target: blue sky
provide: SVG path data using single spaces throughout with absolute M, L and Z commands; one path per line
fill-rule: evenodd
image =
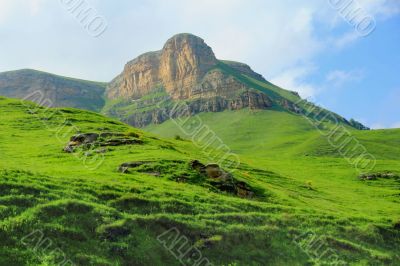
M 354 118 L 373 128 L 400 128 L 400 1 L 396 0 L 234 0 L 123 0 L 117 1 L 93 0 L 0 0 L 0 71 L 28 68 L 32 68 L 68 76 L 103 81 L 109 81 L 121 71 L 126 62 L 146 51 L 160 49 L 168 38 L 177 33 L 190 32 L 203 38 L 214 50 L 218 58 L 246 62 L 269 80 L 287 89 L 299 91 L 303 97 L 310 97 L 315 102 L 348 118 Z M 68 8 L 67 2 L 82 1 L 96 12 L 107 25 L 104 33 L 97 37 L 91 35 Z M 357 12 L 357 16 L 346 17 L 341 4 L 348 4 L 348 12 Z M 371 22 L 373 31 L 364 37 L 369 30 L 367 22 Z

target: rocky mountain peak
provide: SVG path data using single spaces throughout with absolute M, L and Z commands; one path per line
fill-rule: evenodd
M 204 112 L 217 112 L 225 110 L 236 110 L 245 108 L 258 109 L 266 109 L 271 108 L 275 105 L 282 106 L 286 109 L 295 110 L 294 105 L 273 91 L 267 94 L 259 83 L 266 84 L 266 80 L 259 74 L 255 72 L 247 65 L 239 62 L 218 60 L 211 47 L 207 45 L 203 39 L 191 34 L 184 33 L 176 35 L 169 39 L 160 51 L 146 53 L 126 64 L 124 71 L 109 84 L 107 90 L 107 98 L 119 100 L 116 106 L 108 106 L 106 113 L 115 116 L 132 125 L 139 127 L 152 123 L 160 123 L 168 119 L 168 106 L 161 110 L 156 105 L 167 98 L 171 101 L 185 100 L 188 104 L 188 113 L 193 114 Z
M 192 34 L 186 33 L 182 33 L 174 36 L 169 39 L 164 45 L 162 50 L 165 51 L 171 50 L 176 53 L 180 53 L 183 51 L 190 51 L 191 53 L 201 57 L 204 61 L 200 63 L 207 63 L 208 60 L 215 62 L 217 60 L 211 47 L 207 45 L 203 39 L 199 37 Z
M 218 62 L 211 48 L 200 38 L 191 34 L 178 34 L 167 41 L 162 50 L 160 61 L 160 78 L 167 92 L 175 98 L 184 99 L 191 97 L 191 88 L 195 87 L 209 70 L 216 66 Z
M 176 61 L 171 63 L 188 63 L 192 69 L 201 68 L 205 69 L 215 66 L 218 62 L 211 47 L 208 46 L 203 39 L 194 35 L 190 34 L 183 33 L 174 36 L 167 41 L 164 46 L 162 50 L 162 58 L 166 59 L 172 59 Z
M 112 98 L 116 98 L 120 97 L 137 99 L 149 93 L 156 88 L 163 87 L 173 99 L 186 99 L 191 97 L 193 88 L 202 80 L 207 73 L 219 63 L 211 49 L 201 38 L 194 35 L 185 33 L 176 35 L 169 39 L 160 51 L 146 53 L 129 62 L 125 67 L 124 72 L 111 82 L 108 88 L 108 97 Z

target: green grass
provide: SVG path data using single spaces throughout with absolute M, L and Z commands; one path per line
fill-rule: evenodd
M 313 265 L 317 261 L 294 242 L 306 243 L 305 234 L 311 232 L 344 261 L 352 265 L 398 265 L 400 260 L 398 256 L 400 232 L 393 226 L 399 219 L 399 182 L 394 179 L 359 181 L 357 171 L 329 147 L 313 126 L 297 115 L 275 111 L 249 111 L 209 113 L 200 116 L 241 159 L 241 165 L 232 174 L 239 180 L 245 181 L 258 191 L 257 198 L 245 199 L 213 190 L 190 173 L 186 164 L 195 159 L 208 163 L 213 161 L 189 140 L 172 139 L 176 134 L 187 139 L 171 121 L 147 129 L 171 139 L 162 139 L 150 133 L 146 133 L 95 113 L 68 108 L 47 110 L 28 103 L 0 97 L 0 265 L 56 265 L 63 255 L 77 265 L 180 265 L 179 261 L 157 240 L 158 236 L 173 227 L 215 265 Z M 138 134 L 143 144 L 108 148 L 98 168 L 95 154 L 85 159 L 61 151 L 71 136 L 78 132 L 102 132 L 106 131 Z M 399 173 L 399 130 L 388 131 L 351 131 L 378 158 L 377 171 L 387 170 Z M 119 164 L 131 161 L 153 161 L 152 168 L 123 175 L 117 171 Z M 39 229 L 52 244 L 51 248 L 36 247 L 37 239 L 20 240 Z M 190 176 L 194 182 L 177 182 L 175 177 Z M 332 259 L 323 256 L 319 264 L 326 265 L 332 264 Z M 155 169 L 165 173 L 159 176 L 146 173 Z

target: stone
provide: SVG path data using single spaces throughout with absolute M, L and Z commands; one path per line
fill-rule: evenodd
M 244 198 L 250 198 L 254 196 L 254 193 L 248 185 L 244 182 L 237 182 L 236 185 L 237 195 Z
M 139 161 L 135 161 L 133 162 L 128 162 L 124 163 L 119 166 L 118 171 L 122 173 L 129 173 L 129 169 L 138 167 L 144 164 L 148 163 L 150 162 Z
M 378 172 L 376 173 L 365 173 L 360 175 L 359 178 L 363 180 L 376 180 L 380 178 L 400 178 L 399 176 L 394 173 L 388 172 Z
M 194 160 L 190 162 L 190 167 L 195 170 L 196 170 L 201 173 L 205 173 L 205 165 L 201 163 L 201 162 L 197 160 Z
M 105 132 L 107 133 L 96 134 L 98 133 L 82 133 L 71 136 L 69 143 L 64 147 L 64 152 L 70 153 L 74 152 L 76 147 L 80 147 L 81 146 L 86 149 L 89 149 L 97 147 L 118 146 L 126 145 L 143 144 L 143 141 L 139 139 L 132 136 L 137 136 L 133 133 L 127 135 L 122 133 Z M 101 148 L 94 151 L 100 153 L 105 153 L 107 149 Z
M 70 143 L 75 145 L 82 144 L 87 144 L 95 142 L 99 137 L 99 134 L 95 133 L 85 133 L 81 134 L 75 135 L 70 138 Z
M 192 160 L 190 164 L 191 169 L 195 170 L 206 178 L 208 183 L 212 185 L 215 188 L 221 191 L 229 193 L 244 198 L 250 198 L 254 197 L 255 193 L 249 185 L 242 181 L 236 181 L 232 174 L 229 173 L 224 170 L 217 164 L 209 164 L 205 165 L 201 163 L 201 162 L 197 160 Z
M 220 168 L 218 164 L 207 164 L 205 168 L 206 173 L 209 178 L 217 178 L 221 177 L 224 173 L 224 171 Z

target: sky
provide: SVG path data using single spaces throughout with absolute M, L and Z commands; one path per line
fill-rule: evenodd
M 99 81 L 109 81 L 121 72 L 126 62 L 145 52 L 161 49 L 166 40 L 177 33 L 188 32 L 202 37 L 213 49 L 217 58 L 245 62 L 268 80 L 286 89 L 297 91 L 304 97 L 349 119 L 353 118 L 373 128 L 400 128 L 400 0 L 200 0 L 121 0 L 117 1 L 93 0 L 0 0 L 0 72 L 25 68 L 31 68 L 66 76 Z M 83 14 L 78 13 L 89 9 L 88 16 L 85 20 Z

